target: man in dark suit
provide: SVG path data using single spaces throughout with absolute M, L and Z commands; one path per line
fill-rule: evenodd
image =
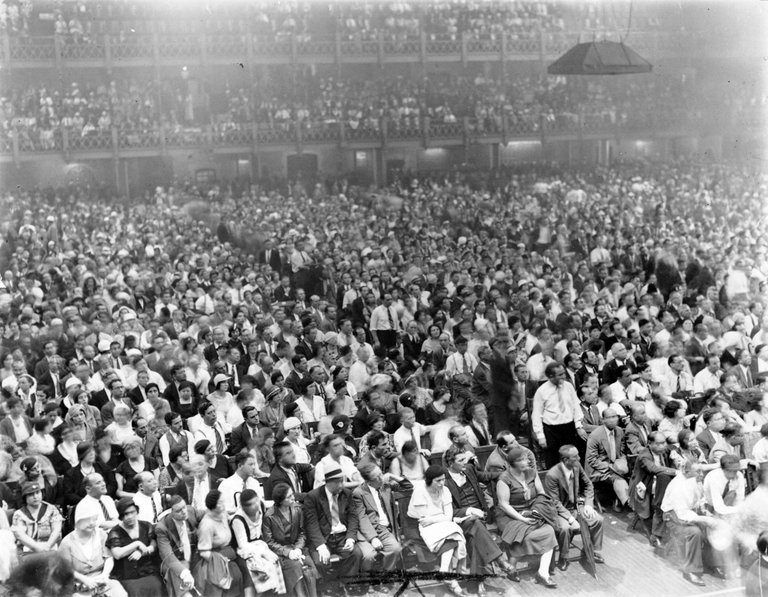
M 619 341 L 615 341 L 611 347 L 610 352 L 613 358 L 605 364 L 602 373 L 602 383 L 608 385 L 612 384 L 619 379 L 621 370 L 628 365 L 634 373 L 635 367 L 634 363 L 628 358 L 628 352 L 626 346 Z
M 618 415 L 615 410 L 609 407 L 603 413 L 603 424 L 594 430 L 588 437 L 586 451 L 586 471 L 592 482 L 610 483 L 615 494 L 617 502 L 614 502 L 614 510 L 618 512 L 627 504 L 629 498 L 627 481 L 628 469 L 627 462 L 621 451 L 623 443 L 623 432 L 618 426 Z
M 570 544 L 570 538 L 573 532 L 580 530 L 576 516 L 583 515 L 588 524 L 592 543 L 595 553 L 595 561 L 601 564 L 604 560 L 599 552 L 602 548 L 603 536 L 603 517 L 594 510 L 594 487 L 587 474 L 580 462 L 580 458 L 577 448 L 572 445 L 563 445 L 559 451 L 561 461 L 547 472 L 544 482 L 544 488 L 547 494 L 554 500 L 561 503 L 570 515 L 569 519 L 559 518 L 560 528 L 558 534 L 558 540 L 564 535 L 568 538 L 560 546 L 560 558 L 557 565 L 559 569 L 564 571 L 568 566 L 567 554 Z M 583 507 L 581 514 L 577 510 L 582 503 Z
M 273 488 L 280 483 L 284 483 L 293 489 L 297 501 L 303 501 L 305 495 L 311 488 L 313 484 L 312 473 L 314 468 L 311 464 L 296 463 L 296 454 L 290 443 L 286 441 L 276 443 L 273 447 L 273 451 L 275 458 L 275 464 L 270 471 L 270 475 L 264 484 L 265 499 L 271 499 Z
M 43 346 L 44 357 L 35 364 L 33 375 L 38 381 L 48 372 L 51 362 L 59 358 L 56 353 L 57 349 L 57 343 L 48 339 Z
M 344 476 L 340 467 L 324 471 L 324 484 L 306 494 L 303 505 L 304 521 L 307 538 L 307 545 L 317 569 L 327 573 L 331 555 L 338 555 L 341 560 L 338 567 L 338 578 L 343 582 L 353 579 L 361 573 L 363 561 L 363 552 L 358 543 L 359 520 L 354 507 L 351 490 L 343 487 Z M 369 543 L 364 541 L 366 550 L 373 549 Z
M 706 408 L 700 415 L 707 426 L 705 430 L 700 433 L 697 437 L 698 442 L 707 458 L 709 458 L 710 453 L 715 444 L 721 439 L 721 432 L 725 427 L 727 422 L 723 414 L 716 408 Z
M 242 424 L 234 428 L 231 433 L 229 443 L 229 454 L 236 455 L 242 451 L 248 449 L 251 441 L 258 435 L 259 427 L 259 412 L 253 405 L 247 405 L 242 410 L 244 421 Z
M 630 483 L 630 505 L 638 519 L 642 520 L 650 542 L 653 547 L 661 547 L 661 537 L 663 530 L 663 522 L 661 504 L 666 487 L 669 482 L 677 473 L 670 460 L 667 449 L 665 436 L 659 432 L 652 432 L 649 438 L 649 446 L 639 454 L 634 467 Z
M 186 367 L 182 364 L 175 364 L 170 368 L 171 382 L 166 387 L 163 393 L 163 398 L 167 400 L 171 406 L 177 406 L 179 403 L 179 385 L 186 381 Z M 192 384 L 192 390 L 195 401 L 199 399 L 199 391 L 196 385 Z
M 508 470 L 509 466 L 507 455 L 511 449 L 516 448 L 523 450 L 528 456 L 529 467 L 533 470 L 537 470 L 537 466 L 534 453 L 527 448 L 521 445 L 513 434 L 506 430 L 502 430 L 495 436 L 496 448 L 488 457 L 484 469 L 487 472 L 500 474 Z M 493 489 L 494 484 L 490 484 Z
M 268 264 L 274 272 L 282 273 L 282 259 L 279 251 L 275 247 L 275 241 L 271 239 L 267 239 L 265 242 L 265 248 L 259 255 L 259 263 Z
M 196 521 L 194 515 L 190 515 L 188 506 L 184 499 L 177 495 L 170 498 L 170 512 L 159 521 L 155 527 L 158 553 L 161 564 L 161 573 L 171 594 L 181 595 L 190 590 L 194 585 L 194 579 L 191 574 L 191 570 L 197 555 Z
M 37 386 L 50 388 L 50 395 L 54 398 L 62 398 L 65 394 L 65 386 L 62 381 L 60 357 L 53 357 L 47 364 L 47 370 L 40 377 L 36 376 Z
M 754 383 L 751 366 L 752 361 L 752 357 L 747 349 L 738 349 L 734 355 L 737 361 L 737 365 L 733 366 L 731 370 L 735 373 L 740 385 L 744 389 L 749 389 L 753 387 Z
M 492 387 L 491 379 L 490 362 L 493 356 L 493 352 L 491 348 L 487 346 L 481 346 L 478 350 L 478 364 L 473 373 L 470 388 L 470 392 L 473 398 L 485 404 L 487 408 L 490 408 L 490 398 Z
M 219 360 L 219 351 L 222 347 L 226 347 L 226 332 L 223 327 L 217 326 L 212 330 L 212 343 L 204 348 L 203 353 L 204 358 L 211 364 L 215 361 Z
M 623 452 L 628 455 L 637 455 L 648 446 L 648 438 L 651 432 L 651 426 L 646 414 L 644 403 L 632 402 L 630 412 L 630 420 L 625 429 L 624 438 L 624 448 Z
M 581 355 L 582 364 L 581 368 L 576 373 L 574 377 L 577 391 L 583 386 L 584 382 L 588 375 L 592 375 L 599 376 L 598 367 L 598 356 L 593 350 L 587 350 Z
M 281 279 L 281 284 L 274 291 L 274 298 L 276 302 L 283 305 L 290 302 L 294 302 L 296 299 L 296 294 L 294 288 L 290 284 L 290 278 L 284 275 Z
M 707 326 L 703 323 L 696 323 L 693 329 L 693 335 L 689 341 L 685 344 L 685 357 L 689 364 L 691 373 L 694 376 L 704 368 L 706 364 L 706 358 L 709 352 L 704 343 L 708 335 Z
M 407 324 L 406 332 L 402 338 L 402 346 L 404 361 L 403 372 L 408 373 L 417 370 L 420 365 L 419 361 L 421 356 L 422 345 L 425 339 L 420 335 L 416 321 L 412 321 Z
M 311 382 L 307 377 L 308 371 L 307 358 L 303 355 L 295 354 L 291 359 L 292 368 L 285 380 L 285 387 L 290 389 L 298 396 L 302 396 L 301 382 L 304 380 Z
M 490 395 L 490 407 L 489 411 L 492 428 L 490 433 L 496 433 L 501 430 L 512 429 L 512 423 L 516 430 L 519 426 L 520 413 L 509 412 L 509 400 L 514 389 L 515 379 L 512 372 L 512 366 L 514 362 L 514 356 L 507 353 L 511 346 L 511 339 L 507 330 L 499 330 L 498 334 L 490 343 L 493 353 L 489 362 L 491 386 Z
M 469 455 L 460 448 L 454 445 L 447 449 L 444 454 L 444 460 L 447 467 L 445 486 L 451 493 L 454 517 L 466 517 L 460 524 L 467 541 L 467 552 L 471 575 L 492 572 L 492 563 L 496 562 L 509 574 L 514 573 L 514 569 L 501 559 L 502 553 L 485 525 L 488 508 L 480 481 L 489 482 L 499 477 L 500 473 L 483 471 L 477 472 L 473 466 L 468 466 Z M 478 589 L 478 594 L 484 594 L 484 586 Z
M 395 516 L 392 506 L 392 497 L 390 488 L 383 483 L 381 469 L 371 463 L 358 467 L 364 482 L 353 491 L 352 498 L 359 524 L 359 532 L 366 541 L 359 544 L 363 552 L 363 569 L 371 569 L 377 553 L 381 554 L 380 570 L 392 571 L 397 564 L 402 547 L 394 535 Z

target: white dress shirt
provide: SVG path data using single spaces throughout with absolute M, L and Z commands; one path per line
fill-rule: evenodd
M 533 405 L 532 422 L 534 433 L 539 441 L 543 442 L 545 438 L 542 424 L 553 425 L 559 425 L 574 422 L 577 429 L 582 428 L 583 413 L 575 390 L 572 385 L 564 381 L 559 386 L 555 386 L 551 381 L 547 381 L 538 388 L 533 399 Z

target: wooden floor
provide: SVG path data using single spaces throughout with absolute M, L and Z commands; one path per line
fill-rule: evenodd
M 706 574 L 702 576 L 707 586 L 698 587 L 686 581 L 674 563 L 666 559 L 663 549 L 656 553 L 642 533 L 628 531 L 628 517 L 606 512 L 604 544 L 602 553 L 607 563 L 597 566 L 597 580 L 588 574 L 579 561 L 573 561 L 566 572 L 556 571 L 554 578 L 558 584 L 558 589 L 547 589 L 534 583 L 533 571 L 521 574 L 522 583 L 493 580 L 494 584 L 500 584 L 496 592 L 489 586 L 488 597 L 499 595 L 510 597 L 518 595 L 537 596 L 547 595 L 623 597 L 645 596 L 658 597 L 681 597 L 701 595 L 743 596 L 740 580 L 723 581 Z M 425 595 L 441 596 L 450 594 L 442 587 L 424 587 L 423 591 Z M 410 597 L 418 595 L 417 591 L 409 588 L 404 594 Z

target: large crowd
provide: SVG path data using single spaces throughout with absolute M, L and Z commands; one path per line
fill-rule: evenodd
M 61 150 L 64 129 L 72 141 L 102 136 L 110 138 L 114 126 L 121 146 L 140 143 L 141 135 L 160 135 L 161 127 L 168 134 L 212 125 L 219 134 L 256 128 L 292 134 L 298 126 L 307 131 L 331 130 L 342 126 L 352 131 L 381 132 L 385 124 L 389 132 L 420 131 L 426 119 L 432 124 L 461 123 L 467 118 L 472 132 L 498 134 L 506 127 L 510 134 L 518 132 L 530 134 L 546 128 L 558 130 L 612 126 L 658 130 L 672 126 L 695 125 L 715 119 L 722 121 L 735 120 L 737 115 L 754 114 L 764 105 L 764 98 L 751 94 L 749 89 L 718 85 L 681 74 L 656 75 L 634 81 L 579 81 L 557 77 L 522 75 L 504 77 L 447 75 L 419 79 L 390 75 L 371 80 L 313 75 L 309 72 L 297 77 L 288 77 L 285 73 L 270 71 L 248 90 L 197 80 L 193 86 L 181 78 L 166 80 L 159 84 L 134 80 L 94 82 L 74 81 L 60 89 L 49 85 L 7 90 L 0 100 L 0 135 L 8 144 L 12 135 L 17 135 L 20 151 Z
M 2 222 L 0 301 L 1 368 L 0 536 L 16 549 L 0 552 L 0 575 L 12 592 L 31 582 L 48 596 L 72 589 L 98 595 L 311 595 L 343 578 L 350 593 L 393 589 L 391 575 L 406 566 L 481 576 L 445 578 L 447 592 L 484 594 L 499 577 L 520 582 L 519 559 L 535 557 L 534 578 L 542 587 L 555 588 L 579 528 L 598 566 L 612 555 L 602 553 L 604 508 L 631 518 L 653 546 L 680 543 L 682 574 L 695 585 L 744 573 L 748 588 L 762 581 L 768 549 L 768 415 L 768 318 L 764 314 L 768 261 L 765 231 L 766 177 L 740 165 L 625 164 L 583 172 L 544 167 L 486 172 L 454 172 L 435 179 L 407 175 L 374 194 L 340 179 L 314 183 L 274 181 L 200 189 L 180 183 L 128 201 L 93 187 L 7 191 L 0 199 Z

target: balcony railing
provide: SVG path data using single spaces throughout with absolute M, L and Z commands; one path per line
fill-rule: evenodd
M 262 146 L 291 146 L 299 149 L 308 145 L 385 147 L 391 143 L 417 142 L 426 147 L 448 142 L 456 144 L 507 142 L 516 139 L 567 137 L 577 139 L 584 135 L 614 138 L 630 135 L 654 136 L 660 134 L 732 134 L 736 131 L 763 131 L 768 118 L 763 111 L 757 109 L 732 117 L 712 118 L 671 113 L 635 115 L 631 121 L 618 121 L 608 113 L 570 114 L 516 119 L 510 114 L 481 119 L 465 117 L 454 122 L 436 122 L 427 117 L 419 120 L 397 121 L 382 120 L 376 127 L 338 123 L 287 122 L 271 126 L 252 123 L 216 127 L 172 128 L 163 126 L 146 130 L 120 130 L 114 127 L 110 131 L 84 135 L 73 129 L 56 129 L 53 133 L 27 129 L 20 125 L 9 133 L 0 134 L 0 153 L 15 160 L 35 154 L 49 152 L 88 154 L 100 157 L 129 157 L 138 151 L 160 154 L 173 149 L 204 148 L 221 151 L 257 151 Z
M 7 67 L 15 66 L 49 68 L 53 63 L 60 65 L 107 66 L 111 68 L 123 64 L 135 66 L 137 61 L 148 64 L 179 61 L 221 63 L 244 62 L 247 57 L 256 63 L 373 62 L 379 61 L 402 62 L 450 58 L 463 61 L 487 61 L 491 55 L 505 61 L 528 60 L 532 58 L 553 59 L 570 47 L 579 39 L 579 33 L 533 33 L 520 37 L 516 34 L 502 35 L 495 39 L 478 39 L 467 35 L 455 40 L 430 39 L 423 33 L 417 39 L 392 40 L 382 37 L 367 41 L 347 41 L 340 38 L 305 41 L 295 37 L 271 39 L 244 31 L 230 34 L 221 33 L 177 34 L 157 33 L 123 38 L 113 35 L 96 36 L 90 43 L 76 43 L 63 37 L 0 38 L 0 61 Z M 716 45 L 701 47 L 692 36 L 679 33 L 633 32 L 631 46 L 639 52 L 653 57 L 689 54 L 695 48 L 698 56 L 703 52 L 717 53 Z

